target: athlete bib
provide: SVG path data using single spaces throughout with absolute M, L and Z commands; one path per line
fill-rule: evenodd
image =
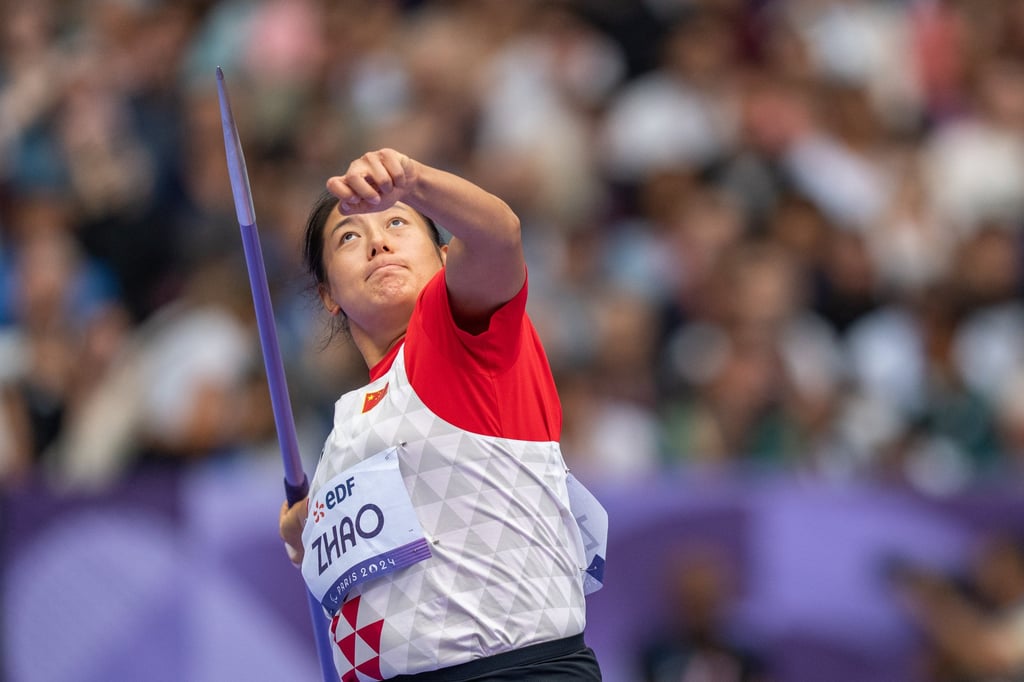
M 327 481 L 308 502 L 309 512 L 302 536 L 305 553 L 301 568 L 306 584 L 328 613 L 333 615 L 343 602 L 347 593 L 356 586 L 429 558 L 431 553 L 398 467 L 398 447 L 392 447 L 362 461 Z
M 568 473 L 566 481 L 571 510 L 581 534 L 587 565 L 583 578 L 584 595 L 588 595 L 600 589 L 603 585 L 608 529 L 608 515 L 606 510 L 587 488 L 572 475 Z

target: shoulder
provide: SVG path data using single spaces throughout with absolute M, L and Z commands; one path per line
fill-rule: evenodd
M 472 433 L 523 440 L 557 440 L 561 427 L 560 402 L 542 344 L 525 311 L 527 284 L 511 299 L 500 306 L 490 317 L 487 328 L 477 335 L 459 329 L 451 315 L 444 281 L 441 277 L 433 280 L 423 292 L 407 334 L 404 356 L 409 383 L 425 405 L 444 420 Z
M 483 329 L 476 333 L 461 329 L 455 319 L 443 269 L 423 288 L 410 322 L 408 340 L 414 354 L 426 345 L 432 350 L 453 357 L 460 357 L 476 366 L 493 371 L 500 371 L 506 368 L 514 361 L 517 349 L 522 342 L 524 328 L 530 324 L 525 316 L 529 282 L 525 281 L 519 291 L 509 300 L 503 303 L 490 314 Z M 414 360 L 409 366 L 412 372 L 415 364 Z M 407 350 L 406 354 L 407 360 L 411 353 Z M 421 344 L 427 339 L 430 344 Z

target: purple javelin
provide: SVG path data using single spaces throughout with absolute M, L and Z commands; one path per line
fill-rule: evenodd
M 275 324 L 246 166 L 239 138 L 227 94 L 222 70 L 217 67 L 218 92 L 229 175 L 247 265 L 273 410 L 285 472 L 285 480 L 288 486 L 298 488 L 304 485 L 306 477 L 302 466 Z
M 216 71 L 218 93 L 228 168 L 247 267 L 275 423 L 284 466 L 286 498 L 290 506 L 308 494 L 308 480 L 302 467 L 291 406 L 278 339 L 263 257 L 260 245 L 248 175 L 238 133 L 227 94 L 222 70 L 219 66 Z M 327 622 L 320 605 L 310 592 L 306 589 L 321 670 L 325 682 L 337 679 L 327 631 Z

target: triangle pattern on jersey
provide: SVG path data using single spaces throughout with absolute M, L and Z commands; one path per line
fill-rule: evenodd
M 349 663 L 350 664 L 354 664 L 356 659 L 355 658 L 356 634 L 352 633 L 337 641 L 338 647 Z
M 416 607 L 416 602 L 407 595 L 403 590 L 399 588 L 397 583 L 393 583 L 390 590 L 389 599 L 386 610 L 389 617 L 403 613 Z
M 525 447 L 525 443 L 515 441 L 514 445 L 518 445 L 514 454 L 517 459 L 524 464 L 530 465 L 531 464 L 545 466 L 552 460 L 546 448 L 531 448 Z
M 454 468 L 453 472 L 448 482 L 444 497 L 449 500 L 468 495 L 472 495 L 479 494 L 482 481 L 474 481 L 464 473 Z
M 493 583 L 493 578 L 496 574 L 495 567 L 499 562 L 498 556 L 492 552 L 484 552 L 482 556 L 480 557 L 481 561 L 478 567 L 476 567 L 473 573 L 473 579 L 471 584 L 480 584 L 481 579 L 486 580 L 491 580 Z M 500 568 L 498 572 L 500 575 Z
M 409 649 L 408 660 L 411 662 L 417 661 L 424 662 L 433 662 L 435 666 L 439 654 L 436 647 L 436 635 L 434 631 L 409 640 Z
M 437 586 L 438 590 L 447 595 L 455 593 L 455 587 L 458 576 L 458 566 L 452 562 L 447 562 L 436 567 L 432 579 L 432 583 Z M 449 602 L 445 600 L 445 605 Z
M 411 423 L 416 432 L 423 438 L 427 438 L 439 419 L 433 412 L 419 401 L 413 402 L 411 399 L 402 410 Z M 412 390 L 407 394 L 412 395 Z
M 485 474 L 488 480 L 492 482 L 498 489 L 506 490 L 510 488 L 513 480 L 516 465 L 501 453 L 494 453 L 486 462 Z
M 434 503 L 424 504 L 420 504 L 415 494 L 411 497 L 417 506 L 417 516 L 421 526 L 426 534 L 430 535 L 437 532 L 439 518 L 443 509 L 444 503 L 440 500 Z M 414 488 L 414 491 L 418 489 Z
M 466 542 L 469 529 L 465 527 L 458 527 L 444 532 L 441 542 L 447 547 L 464 548 Z M 456 566 L 456 562 L 450 562 L 450 566 Z
M 518 495 L 530 502 L 532 502 L 539 498 L 544 489 L 544 487 L 537 477 L 524 468 L 519 468 L 512 485 Z
M 381 635 L 383 628 L 384 620 L 382 619 L 358 630 L 356 634 L 371 647 L 375 654 L 380 652 L 380 646 Z
M 492 576 L 497 577 L 507 575 L 516 576 L 517 579 L 525 573 L 528 565 L 528 558 L 527 553 L 520 548 L 503 549 L 496 553 L 496 560 L 491 564 Z
M 402 670 L 433 668 L 446 657 L 442 630 L 461 640 L 480 632 L 480 618 L 486 619 L 488 628 L 501 629 L 501 622 L 509 623 L 508 632 L 533 632 L 542 624 L 554 632 L 568 631 L 581 619 L 574 551 L 560 551 L 563 544 L 574 550 L 575 537 L 565 525 L 572 522 L 564 492 L 564 461 L 556 444 L 544 442 L 525 443 L 464 432 L 434 415 L 422 402 L 408 383 L 401 354 L 396 362 L 388 395 L 370 414 L 375 417 L 353 426 L 347 418 L 338 431 L 335 455 L 324 462 L 324 471 L 343 460 L 349 465 L 401 442 L 401 471 L 428 541 L 437 543 L 432 560 L 408 568 L 400 575 L 363 589 L 361 604 L 357 594 L 339 610 L 336 640 L 346 640 L 335 653 L 340 675 L 359 682 L 375 680 Z M 362 394 L 344 407 L 362 408 Z M 430 602 L 426 619 L 415 607 Z M 563 609 L 562 603 L 571 599 L 575 607 Z M 544 618 L 544 608 L 554 610 Z
M 371 647 L 370 645 L 357 636 L 355 644 L 355 652 L 354 662 L 357 668 L 363 663 L 379 656 L 379 652 Z
M 438 497 L 443 499 L 451 475 L 452 469 L 449 465 L 426 471 L 420 471 L 417 476 L 417 487 L 421 484 L 429 487 Z
M 481 534 L 479 527 L 471 527 L 467 531 L 464 541 L 464 550 L 469 553 L 475 556 L 484 556 L 494 553 L 497 537 L 497 533 L 490 533 L 486 531 Z
M 371 432 L 385 442 L 393 442 L 395 433 L 400 427 L 403 418 L 401 414 L 380 418 L 373 423 L 371 427 Z
M 382 676 L 380 666 L 380 659 L 378 655 L 355 667 L 358 672 L 368 676 L 373 680 L 381 680 Z
M 525 548 L 530 544 L 529 540 L 516 531 L 514 527 L 504 524 L 500 530 L 500 535 L 497 541 L 496 547 L 498 552 L 508 552 Z
M 474 620 L 474 616 L 467 613 L 464 609 L 458 608 L 451 608 L 455 605 L 449 603 L 448 607 L 445 612 L 443 619 L 439 624 L 441 627 L 441 638 L 443 639 L 452 637 L 451 633 L 456 633 L 463 629 L 466 624 Z
M 361 602 L 354 629 L 358 631 L 383 618 L 383 614 L 378 613 L 373 607 L 372 602 Z
M 550 584 L 549 599 L 552 604 L 561 607 L 568 607 L 573 603 L 570 584 L 568 581 L 553 579 Z
M 410 492 L 411 499 L 418 505 L 422 505 L 440 503 L 442 500 L 442 496 L 429 485 L 420 477 L 417 476 L 412 479 L 412 488 Z
M 453 438 L 461 441 L 462 433 L 453 429 L 451 425 L 441 418 L 438 417 L 433 420 L 427 433 L 427 436 L 431 442 L 439 443 L 439 447 L 446 447 L 457 445 L 457 443 L 446 442 Z
M 399 424 L 397 433 L 402 434 L 403 440 L 421 440 L 425 438 L 429 430 L 430 424 L 424 420 L 415 418 L 413 415 L 407 413 L 402 415 L 400 424 Z
M 486 617 L 488 621 L 494 621 L 507 616 L 510 604 L 502 604 L 500 600 L 489 590 L 483 589 L 476 596 L 478 605 L 476 609 L 478 613 Z
M 461 434 L 457 434 L 449 437 L 441 437 L 435 440 L 424 442 L 422 446 L 417 473 L 422 474 L 439 468 L 450 467 L 454 459 L 452 453 L 456 452 L 462 439 Z
M 408 660 L 409 654 L 409 643 L 404 633 L 385 621 L 382 628 L 381 641 L 381 655 L 387 660 Z
M 446 501 L 441 503 L 441 511 L 438 517 L 437 533 L 446 533 L 464 529 L 469 526 L 469 521 L 472 516 L 472 510 L 467 504 L 452 504 Z
M 349 625 L 352 630 L 357 629 L 357 620 L 361 596 L 356 596 L 356 597 L 344 603 L 341 609 L 341 614 Z

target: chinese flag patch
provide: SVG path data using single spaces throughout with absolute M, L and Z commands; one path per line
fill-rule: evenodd
M 379 403 L 387 393 L 389 384 L 385 384 L 384 387 L 376 391 L 365 394 L 362 409 L 362 413 L 366 413 Z

